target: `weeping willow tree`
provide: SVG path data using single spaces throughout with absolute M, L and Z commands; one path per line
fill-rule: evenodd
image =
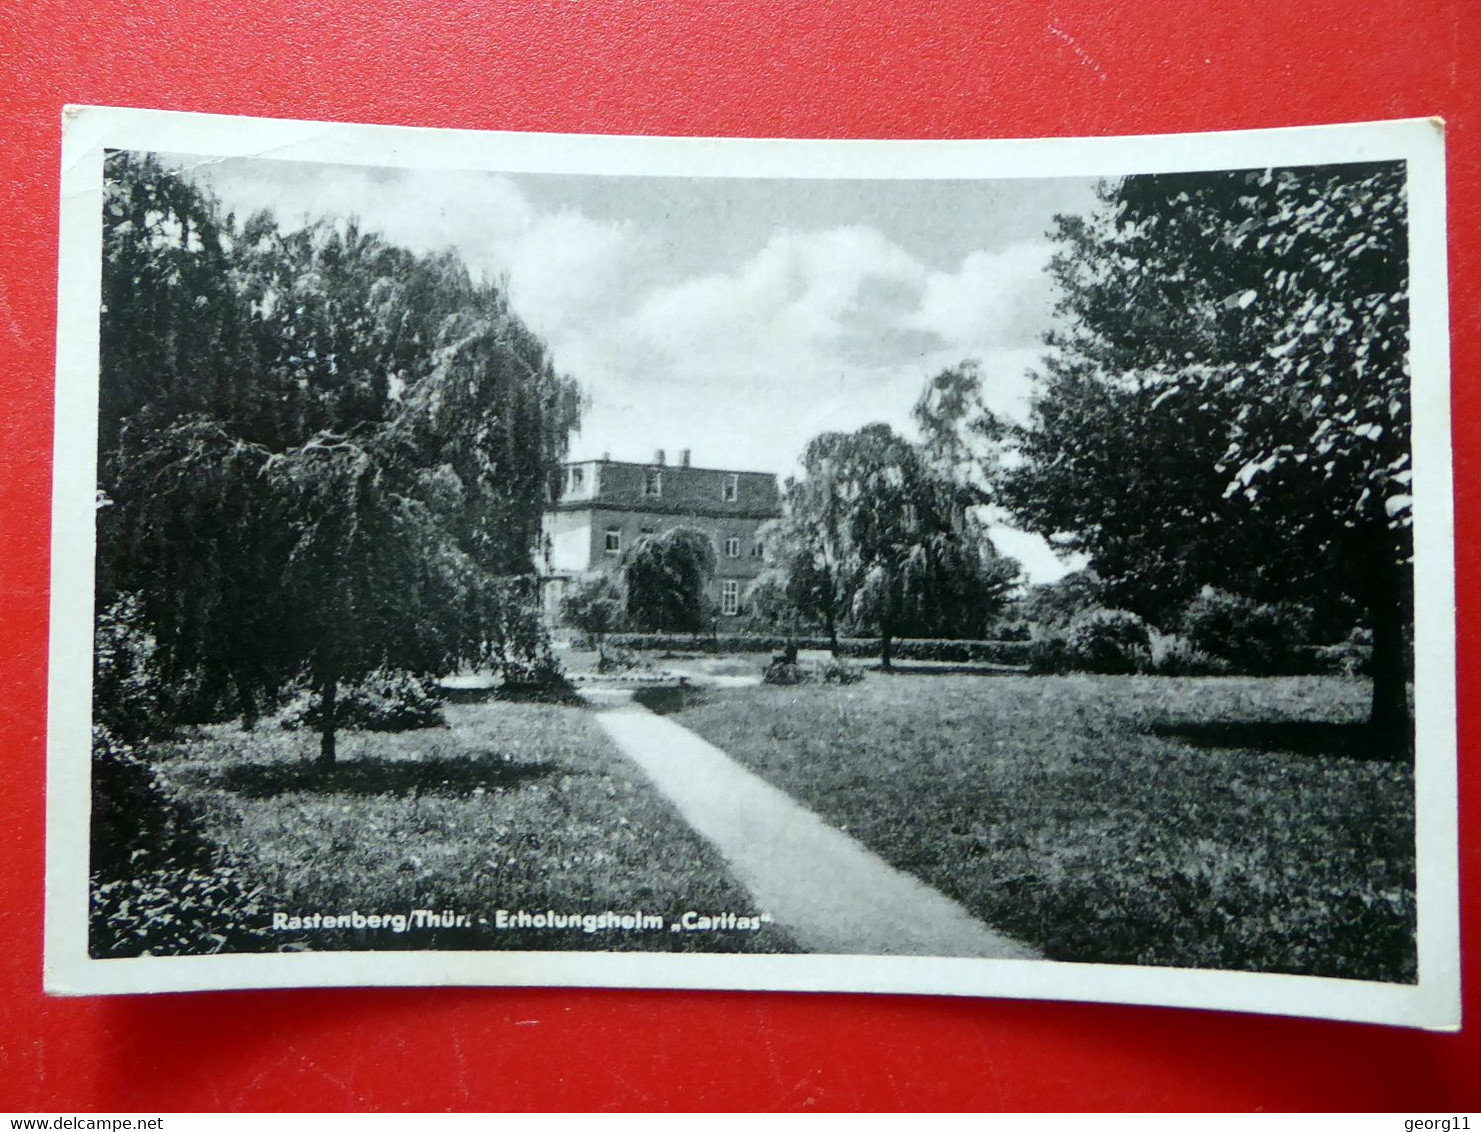
M 97 601 L 100 610 L 127 609 L 129 617 L 104 618 L 148 640 L 148 664 L 165 689 L 160 714 L 239 713 L 249 718 L 287 686 L 306 680 L 321 698 L 321 759 L 334 762 L 337 691 L 382 666 L 431 675 L 466 662 L 508 659 L 509 603 L 528 599 L 533 571 L 546 485 L 579 416 L 578 392 L 494 285 L 474 281 L 453 254 L 417 256 L 345 220 L 324 220 L 286 232 L 266 213 L 237 221 L 190 181 L 150 157 L 116 152 L 108 157 L 105 193 Z M 139 651 L 99 648 L 110 659 Z
M 715 573 L 716 561 L 713 543 L 702 531 L 679 526 L 660 533 L 642 536 L 633 542 L 623 559 L 622 574 L 627 616 L 632 625 L 640 631 L 701 631 L 709 623 L 713 612 L 705 595 L 706 586 Z
M 1018 573 L 1017 563 L 997 555 L 983 526 L 971 511 L 971 498 L 962 482 L 938 469 L 924 451 L 883 424 L 872 424 L 852 433 L 825 433 L 811 440 L 803 455 L 804 476 L 788 484 L 782 518 L 766 528 L 769 581 L 805 616 L 823 623 L 837 649 L 837 625 L 844 620 L 880 636 L 882 668 L 891 668 L 893 641 L 903 636 L 960 637 L 980 634 L 985 623 L 1001 606 Z

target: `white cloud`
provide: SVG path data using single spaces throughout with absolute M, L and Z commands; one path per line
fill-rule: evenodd
M 511 304 L 534 329 L 559 341 L 592 319 L 613 313 L 626 301 L 625 284 L 637 268 L 645 242 L 631 224 L 596 222 L 578 213 L 569 211 L 536 217 L 496 252 L 508 266 Z
M 1035 345 L 1052 314 L 1053 290 L 1046 268 L 1054 248 L 1047 241 L 1019 241 L 997 252 L 973 251 L 964 258 L 958 271 L 933 273 L 926 281 L 919 308 L 909 319 L 909 325 L 938 334 L 948 342 L 972 350 Z
M 916 260 L 871 228 L 850 227 L 818 232 L 781 232 L 735 271 L 687 279 L 649 294 L 626 323 L 626 333 L 650 356 L 694 372 L 741 376 L 763 381 L 823 374 L 837 367 L 841 353 L 871 331 L 856 318 L 865 302 L 888 307 L 918 287 L 926 272 Z

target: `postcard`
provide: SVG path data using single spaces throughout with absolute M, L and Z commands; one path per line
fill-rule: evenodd
M 64 119 L 54 497 L 45 988 L 68 995 L 316 985 L 551 985 L 921 993 L 1161 1004 L 1455 1029 L 1459 1021 L 1454 625 L 1443 126 L 1426 120 L 1187 136 L 991 141 L 815 141 L 519 135 L 70 107 Z

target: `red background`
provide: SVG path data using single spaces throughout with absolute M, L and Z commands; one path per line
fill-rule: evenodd
M 1448 120 L 1455 443 L 1457 473 L 1464 930 L 1473 943 L 1477 928 L 1478 788 L 1470 758 L 1481 710 L 1474 688 L 1481 620 L 1472 527 L 1478 513 L 1477 363 L 1481 345 L 1481 107 L 1477 104 L 1475 5 L 1464 0 L 1143 0 L 1139 5 L 1043 0 L 945 0 L 933 6 L 820 0 L 536 0 L 427 0 L 419 4 L 367 0 L 27 1 L 0 10 L 0 729 L 0 790 L 9 811 L 0 832 L 0 1110 L 651 1108 L 1287 1108 L 1466 1109 L 1481 1098 L 1479 1035 L 1431 1035 L 1352 1025 L 1130 1007 L 893 997 L 488 989 L 249 992 L 103 1000 L 47 1000 L 40 993 L 47 580 L 59 120 L 65 102 L 448 127 L 617 133 L 834 137 L 999 137 L 1193 131 L 1438 115 Z M 1474 990 L 1478 949 L 1466 947 L 1465 976 Z

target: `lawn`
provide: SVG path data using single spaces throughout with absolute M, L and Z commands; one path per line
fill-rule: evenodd
M 1412 771 L 1372 743 L 1364 724 L 1367 682 L 1333 677 L 1258 679 L 885 675 L 874 672 L 859 686 L 773 687 L 685 693 L 652 702 L 903 869 L 960 901 L 977 916 L 1058 960 L 1267 971 L 1411 982 L 1416 973 Z
M 339 766 L 323 772 L 313 764 L 317 736 L 263 725 L 250 732 L 225 724 L 155 750 L 156 765 L 205 819 L 207 835 L 233 852 L 251 881 L 264 887 L 267 913 L 407 914 L 421 908 L 468 917 L 467 926 L 287 932 L 278 937 L 293 946 L 326 949 L 405 948 L 788 951 L 793 946 L 773 924 L 755 933 L 671 933 L 666 926 L 684 910 L 758 912 L 714 850 L 694 833 L 608 740 L 583 707 L 493 700 L 447 706 L 448 726 L 396 734 L 342 733 Z M 495 929 L 497 909 L 535 913 L 647 913 L 662 916 L 666 930 Z

